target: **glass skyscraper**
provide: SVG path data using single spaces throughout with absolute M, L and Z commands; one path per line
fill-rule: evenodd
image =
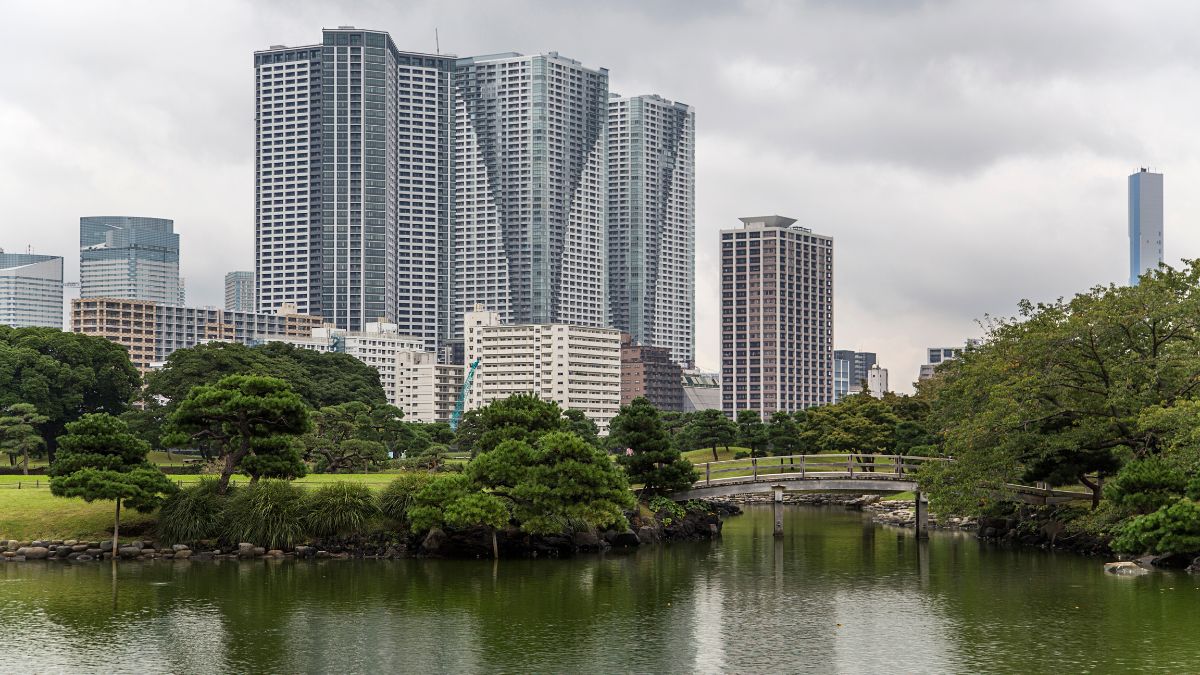
M 1164 260 L 1163 241 L 1163 175 L 1142 168 L 1128 177 L 1128 196 L 1130 255 L 1130 285 L 1136 285 L 1140 276 L 1150 270 L 1156 269 Z
M 63 292 L 63 257 L 32 254 L 11 254 L 0 251 L 0 324 L 16 327 L 44 326 L 62 329 L 64 315 Z
M 507 54 L 461 59 L 456 64 L 455 211 L 455 273 L 458 311 L 455 328 L 461 336 L 462 316 L 478 305 L 499 312 L 503 323 L 528 324 L 562 323 L 583 326 L 608 326 L 606 233 L 608 74 L 552 52 L 529 56 Z
M 383 319 L 396 324 L 402 333 L 422 338 L 431 350 L 448 339 L 450 330 L 451 180 L 450 146 L 454 120 L 449 89 L 454 57 L 400 52 L 386 33 L 344 27 L 324 30 L 321 45 L 298 48 L 274 47 L 255 54 L 257 92 L 256 293 L 260 311 L 272 311 L 284 302 L 295 302 L 299 311 L 321 315 L 341 329 L 354 330 Z
M 608 226 L 608 288 L 612 325 L 630 334 L 635 344 L 669 348 L 672 360 L 688 368 L 694 363 L 695 270 L 694 113 L 690 106 L 651 95 L 624 97 L 614 95 L 609 99 L 607 220 Z
M 175 305 L 184 304 L 184 290 L 179 274 L 179 235 L 173 231 L 173 221 L 169 219 L 125 216 L 80 217 L 80 296 L 84 298 L 102 297 L 146 300 Z

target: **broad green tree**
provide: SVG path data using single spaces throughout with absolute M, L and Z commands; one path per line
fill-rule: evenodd
M 567 422 L 567 430 L 575 434 L 587 443 L 598 446 L 600 444 L 598 427 L 594 421 L 587 417 L 584 411 L 576 409 L 567 409 L 562 413 Z
M 268 343 L 252 347 L 240 344 L 213 342 L 175 351 L 168 358 L 163 368 L 147 375 L 146 398 L 161 397 L 167 400 L 168 414 L 196 385 L 212 385 L 228 375 L 253 375 L 273 377 L 283 380 L 310 406 L 317 409 L 354 401 L 374 406 L 386 404 L 386 395 L 380 383 L 378 371 L 352 356 L 342 353 L 324 353 L 294 347 L 285 343 Z
M 623 511 L 632 508 L 636 503 L 625 475 L 602 451 L 569 432 L 556 431 L 540 436 L 534 445 L 515 439 L 505 441 L 493 450 L 481 454 L 467 466 L 467 476 L 489 493 L 509 501 L 514 516 L 525 532 L 545 534 L 559 533 L 580 525 L 596 527 L 622 527 L 627 525 Z
M 315 464 L 316 472 L 330 473 L 367 467 L 377 467 L 386 461 L 389 449 L 382 439 L 386 439 L 396 446 L 398 435 L 412 433 L 401 419 L 403 413 L 391 406 L 387 406 L 377 414 L 369 405 L 359 402 L 351 402 L 327 407 L 311 412 L 312 430 L 303 437 L 307 459 Z
M 794 416 L 785 411 L 777 411 L 772 414 L 768 425 L 767 432 L 772 454 L 782 456 L 794 455 L 804 453 L 804 447 L 801 442 L 800 435 L 800 428 Z
M 38 426 L 44 424 L 48 418 L 38 413 L 36 407 L 27 403 L 9 405 L 0 415 L 0 450 L 9 455 L 10 465 L 15 464 L 15 457 L 22 457 L 23 474 L 28 475 L 29 460 L 31 455 L 37 455 L 45 446 L 45 441 L 37 430 Z
M 176 487 L 162 472 L 147 461 L 149 445 L 130 433 L 125 423 L 109 414 L 87 414 L 67 426 L 66 433 L 59 439 L 60 451 L 49 469 L 51 493 L 61 497 L 77 497 L 89 502 L 97 500 L 111 500 L 115 502 L 113 538 L 113 557 L 117 557 L 121 504 L 146 513 L 158 507 L 164 498 L 176 491 Z
M 303 400 L 282 380 L 270 377 L 239 375 L 230 375 L 211 385 L 195 386 L 178 405 L 171 417 L 171 424 L 176 433 L 195 442 L 216 444 L 223 463 L 218 490 L 221 495 L 226 493 L 231 476 L 243 469 L 250 471 L 254 480 L 260 476 L 275 477 L 304 475 L 297 445 L 290 440 L 308 431 L 310 425 L 308 409 Z
M 569 431 L 569 420 L 563 416 L 563 410 L 554 402 L 543 400 L 532 394 L 518 394 L 491 403 L 479 409 L 476 420 L 471 423 L 479 428 L 470 432 L 478 434 L 471 450 L 477 455 L 493 450 L 506 440 L 522 440 L 532 445 L 541 436 L 551 431 Z
M 691 415 L 688 425 L 685 431 L 690 441 L 704 447 L 711 447 L 714 461 L 719 461 L 718 446 L 724 446 L 728 452 L 728 446 L 735 441 L 738 429 L 737 425 L 725 416 L 721 410 L 709 409 L 695 412 Z
M 661 423 L 659 411 L 644 397 L 638 397 L 622 408 L 610 424 L 609 442 L 617 454 L 618 463 L 625 469 L 631 483 L 642 485 L 641 491 L 645 495 L 662 494 L 687 489 L 698 479 L 693 464 L 682 458 Z
M 439 474 L 414 494 L 406 512 L 407 519 L 413 532 L 422 532 L 436 527 L 462 529 L 480 526 L 487 527 L 491 534 L 494 557 L 499 558 L 496 530 L 505 526 L 509 520 L 508 502 L 496 495 L 483 491 L 467 476 L 461 473 Z
M 763 422 L 759 412 L 752 410 L 740 410 L 737 414 L 736 422 L 738 430 L 737 437 L 737 443 L 750 449 L 751 457 L 765 456 L 769 440 L 769 435 L 767 427 Z
M 1137 286 L 1104 286 L 1050 303 L 1021 302 L 1017 317 L 992 321 L 983 344 L 941 367 L 933 379 L 920 387 L 932 403 L 932 417 L 945 451 L 958 461 L 929 468 L 925 479 L 934 501 L 943 500 L 943 510 L 965 513 L 988 502 L 1004 482 L 1080 483 L 1092 490 L 1095 504 L 1100 498 L 1098 479 L 1115 474 L 1124 456 L 1144 457 L 1162 451 L 1162 437 L 1138 423 L 1143 411 L 1156 406 L 1169 406 L 1200 395 L 1200 264 L 1189 260 L 1181 270 L 1163 269 L 1146 275 Z
M 118 415 L 128 409 L 142 382 L 124 347 L 102 338 L 48 328 L 13 328 L 0 325 L 0 410 L 18 402 L 31 404 L 48 419 L 38 425 L 38 431 L 46 441 L 49 460 L 54 461 L 58 440 L 67 424 L 88 413 L 106 413 Z

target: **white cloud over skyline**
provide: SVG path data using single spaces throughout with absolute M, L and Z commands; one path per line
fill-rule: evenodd
M 1200 137 L 1193 131 L 1200 101 L 1200 44 L 1192 37 L 1200 6 L 1179 2 L 742 2 L 514 2 L 36 3 L 0 2 L 0 218 L 0 248 L 64 255 L 69 279 L 77 278 L 78 217 L 86 215 L 141 215 L 173 218 L 180 233 L 189 304 L 222 304 L 224 272 L 253 267 L 253 51 L 275 44 L 312 44 L 325 26 L 349 25 L 389 31 L 401 49 L 432 51 L 436 26 L 443 51 L 463 55 L 554 50 L 593 67 L 609 67 L 611 89 L 625 94 L 656 93 L 697 107 L 698 348 L 701 367 L 718 367 L 717 232 L 742 216 L 780 213 L 835 239 L 835 340 L 837 347 L 877 351 L 900 389 L 914 378 L 926 346 L 958 343 L 980 332 L 974 321 L 988 314 L 1012 314 L 1019 297 L 1045 300 L 1127 277 L 1125 176 L 1141 165 L 1165 172 L 1167 262 L 1200 255 L 1200 235 L 1192 225 L 1200 206 L 1190 186 L 1200 182 Z

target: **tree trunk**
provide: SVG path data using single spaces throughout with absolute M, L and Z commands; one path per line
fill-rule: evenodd
M 499 560 L 498 544 L 496 532 L 496 528 L 492 527 L 491 530 L 491 534 L 492 544 L 494 559 Z
M 26 477 L 28 475 L 29 453 L 27 449 L 23 451 L 23 473 Z
M 119 497 L 116 501 L 116 506 L 114 524 L 112 556 L 113 564 L 115 567 L 119 552 L 118 540 L 119 538 L 120 511 L 121 507 L 121 500 Z
M 1101 484 L 1091 482 L 1086 475 L 1079 475 L 1079 481 L 1086 487 L 1090 489 L 1092 493 L 1092 510 L 1095 510 L 1099 506 L 1101 495 Z
M 713 458 L 713 462 L 719 461 L 718 451 L 717 450 L 717 446 L 714 444 L 712 448 Z

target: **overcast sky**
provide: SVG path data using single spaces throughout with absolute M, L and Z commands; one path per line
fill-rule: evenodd
M 1164 172 L 1167 262 L 1200 256 L 1199 199 L 1190 187 L 1200 181 L 1200 2 L 888 1 L 740 2 L 693 0 L 344 2 L 0 2 L 0 248 L 66 256 L 68 281 L 78 279 L 78 218 L 83 215 L 137 215 L 173 218 L 180 234 L 189 305 L 221 305 L 225 271 L 253 268 L 253 51 L 275 44 L 314 44 L 322 27 L 345 25 L 389 31 L 400 49 L 433 52 L 436 26 L 443 53 L 555 52 L 610 71 L 610 88 L 623 94 L 654 93 L 691 104 L 697 109 L 698 361 L 713 371 L 719 366 L 717 232 L 746 215 L 782 214 L 835 239 L 835 342 L 838 347 L 878 352 L 895 388 L 907 391 L 928 346 L 957 344 L 980 332 L 975 321 L 987 314 L 1012 314 L 1018 298 L 1048 299 L 1127 277 L 1126 175 L 1143 165 Z

